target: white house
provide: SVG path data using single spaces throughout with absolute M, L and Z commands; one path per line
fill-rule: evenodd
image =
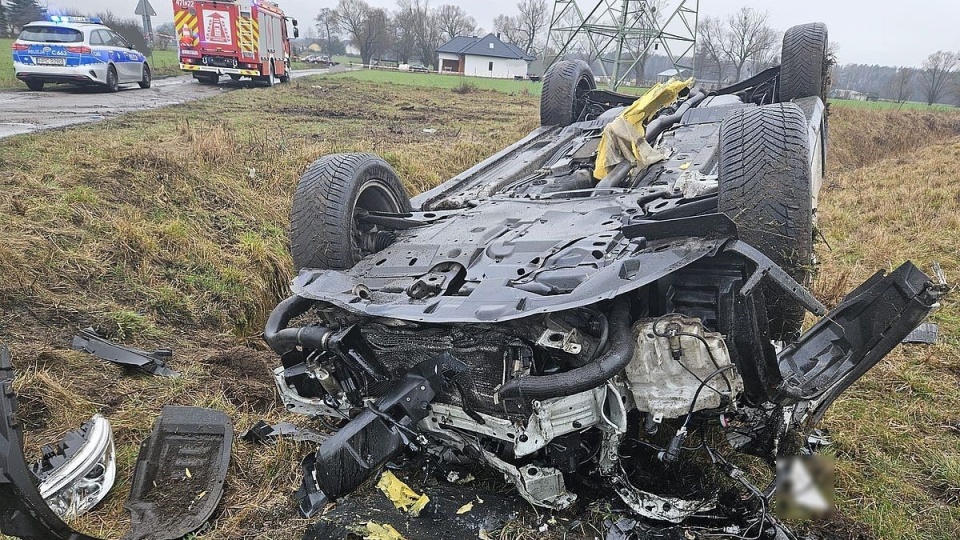
M 459 73 L 465 75 L 498 78 L 526 78 L 528 73 L 528 63 L 536 59 L 516 46 L 502 41 L 499 36 L 491 33 L 483 37 L 456 37 L 437 48 L 439 69 L 440 73 Z

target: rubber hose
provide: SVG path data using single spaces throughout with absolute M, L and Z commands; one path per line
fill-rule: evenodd
M 645 139 L 649 144 L 653 144 L 661 133 L 673 125 L 680 120 L 684 113 L 691 108 L 697 105 L 707 97 L 707 94 L 702 91 L 698 91 L 679 106 L 675 113 L 668 115 L 659 117 L 653 120 L 647 125 Z
M 610 318 L 610 344 L 607 352 L 592 362 L 581 367 L 564 372 L 541 376 L 530 375 L 509 381 L 501 386 L 497 393 L 500 399 L 527 399 L 538 400 L 568 396 L 598 387 L 624 369 L 633 358 L 636 343 L 630 328 L 629 302 L 621 297 L 615 301 Z
M 314 301 L 300 296 L 294 295 L 279 303 L 269 316 L 262 336 L 272 350 L 281 355 L 290 351 L 298 345 L 313 349 L 323 349 L 323 342 L 331 330 L 321 326 L 312 326 L 297 328 L 286 328 L 292 319 L 303 314 L 313 305 Z

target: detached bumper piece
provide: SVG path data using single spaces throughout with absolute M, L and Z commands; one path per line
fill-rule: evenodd
M 797 341 L 786 348 L 777 356 L 784 379 L 779 389 L 777 401 L 783 404 L 809 402 L 808 419 L 815 423 L 838 396 L 898 345 L 939 305 L 938 300 L 947 290 L 946 285 L 934 283 L 911 262 L 907 262 L 888 275 L 878 272 L 850 294 Z
M 0 344 L 0 533 L 29 540 L 98 540 L 94 537 L 78 533 L 61 520 L 44 499 L 37 487 L 34 473 L 26 462 L 23 452 L 22 427 L 17 417 L 17 402 L 13 387 L 14 374 L 8 349 Z
M 131 514 L 132 528 L 125 540 L 171 540 L 183 537 L 201 528 L 213 514 L 222 496 L 229 463 L 233 436 L 233 429 L 228 417 L 222 412 L 202 408 L 165 406 L 150 437 L 143 443 L 135 469 L 130 496 L 126 505 Z
M 447 352 L 416 365 L 382 397 L 368 407 L 323 443 L 315 454 L 308 455 L 303 461 L 304 477 L 303 484 L 297 494 L 300 511 L 304 517 L 311 517 L 332 500 L 354 491 L 405 447 L 416 450 L 423 437 L 416 430 L 416 425 L 429 414 L 429 404 L 442 389 L 446 383 L 467 370 L 466 366 Z
M 73 349 L 89 353 L 97 357 L 125 367 L 137 368 L 154 375 L 168 377 L 179 377 L 179 373 L 167 367 L 165 362 L 172 356 L 172 352 L 166 348 L 152 353 L 138 349 L 121 346 L 110 342 L 102 338 L 91 328 L 87 328 L 79 335 L 74 337 L 72 344 Z

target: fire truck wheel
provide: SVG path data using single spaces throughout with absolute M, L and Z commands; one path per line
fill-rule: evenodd
M 201 73 L 196 75 L 196 78 L 200 84 L 211 85 L 215 85 L 219 83 L 219 75 L 212 73 Z
M 291 70 L 289 62 L 284 62 L 284 75 L 279 78 L 280 82 L 285 84 L 290 82 L 291 78 L 290 73 Z
M 362 219 L 372 212 L 403 213 L 411 210 L 410 200 L 397 175 L 388 163 L 378 156 L 364 153 L 349 153 L 325 156 L 309 166 L 299 181 L 292 204 L 290 233 L 291 251 L 296 268 L 349 269 L 366 256 L 381 250 L 393 241 L 392 233 Z
M 241 76 L 236 74 L 231 74 L 229 75 L 232 81 L 239 81 L 241 78 Z

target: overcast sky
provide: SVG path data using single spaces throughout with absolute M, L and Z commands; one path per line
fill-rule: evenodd
M 917 0 L 905 2 L 894 0 L 700 0 L 700 15 L 726 15 L 744 5 L 769 12 L 771 25 L 781 30 L 802 22 L 823 21 L 829 26 L 831 40 L 839 44 L 838 57 L 840 63 L 862 63 L 918 66 L 927 55 L 938 50 L 960 51 L 960 0 Z M 461 5 L 484 29 L 491 30 L 493 19 L 498 13 L 515 13 L 516 0 L 486 0 L 479 2 L 456 0 L 431 0 L 431 6 L 446 3 Z M 47 0 L 50 8 L 69 7 L 89 11 L 108 9 L 118 14 L 132 16 L 138 0 Z M 322 7 L 335 7 L 336 0 L 277 0 L 289 15 L 298 18 L 303 26 L 309 23 Z M 159 15 L 154 20 L 155 25 L 172 19 L 172 0 L 149 0 Z M 367 0 L 374 5 L 390 8 L 395 6 L 395 0 Z M 581 7 L 589 10 L 596 2 L 592 0 L 579 0 Z

